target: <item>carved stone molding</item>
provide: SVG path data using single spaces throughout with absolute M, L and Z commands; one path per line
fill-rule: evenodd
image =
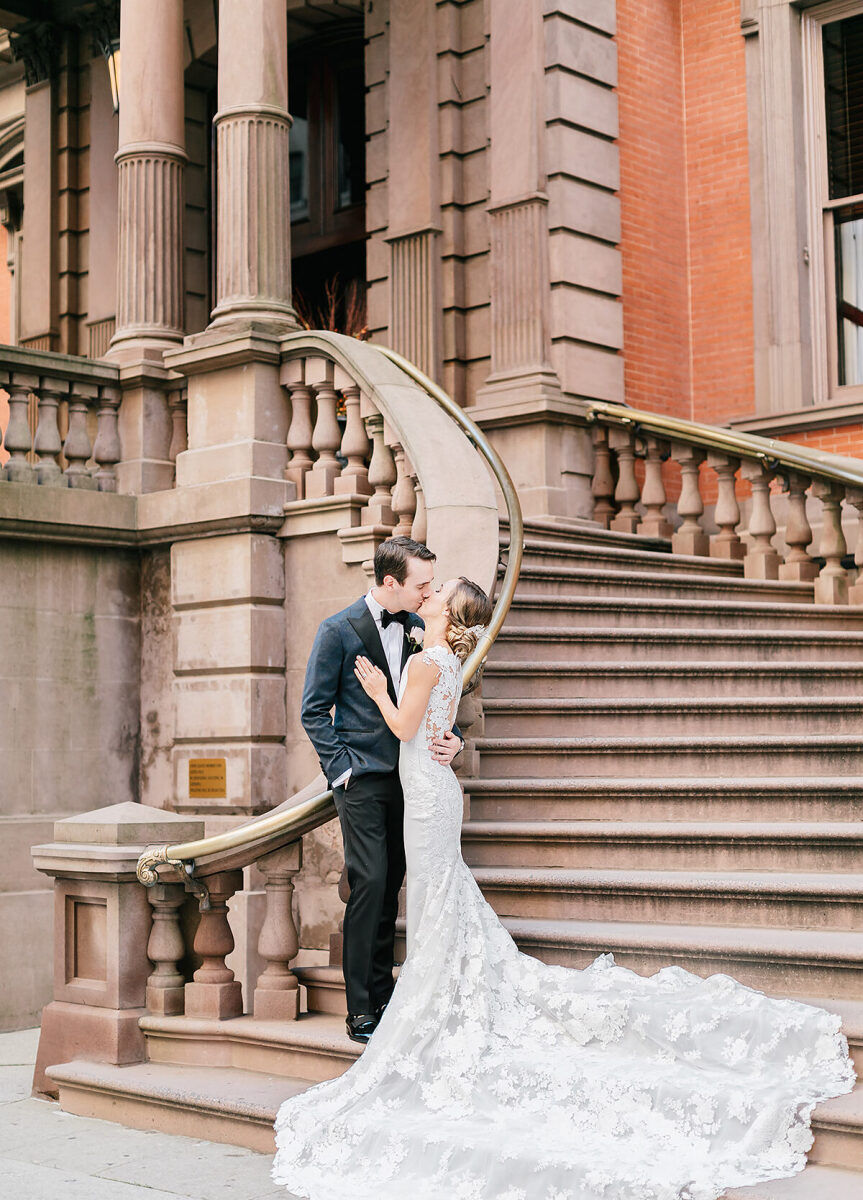
M 56 70 L 59 51 L 59 40 L 56 26 L 47 22 L 33 21 L 21 26 L 9 35 L 10 47 L 14 59 L 21 61 L 24 67 L 26 85 L 29 87 L 52 78 Z

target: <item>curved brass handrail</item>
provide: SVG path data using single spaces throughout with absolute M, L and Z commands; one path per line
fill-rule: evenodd
M 858 460 L 780 440 L 648 412 L 609 402 L 593 401 L 587 405 L 587 419 L 594 422 L 599 416 L 623 426 L 634 426 L 671 439 L 677 438 L 688 443 L 725 452 L 737 457 L 754 458 L 812 476 L 863 488 L 863 464 Z
M 463 430 L 471 442 L 485 459 L 503 494 L 509 518 L 510 546 L 502 584 L 489 625 L 463 667 L 463 682 L 468 683 L 484 661 L 509 611 L 519 576 L 524 546 L 524 530 L 522 513 L 515 487 L 503 462 L 482 431 L 449 396 L 413 364 L 389 348 L 376 345 L 377 349 L 427 392 Z M 139 858 L 137 872 L 139 881 L 149 888 L 159 881 L 158 867 L 169 865 L 191 877 L 196 859 L 263 841 L 274 835 L 312 827 L 310 823 L 321 824 L 335 816 L 332 790 L 327 790 L 284 811 L 268 814 L 228 832 L 181 844 L 149 847 Z M 202 888 L 201 907 L 208 905 L 206 891 Z

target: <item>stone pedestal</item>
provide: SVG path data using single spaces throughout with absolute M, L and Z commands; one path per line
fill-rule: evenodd
M 137 860 L 147 844 L 175 843 L 203 836 L 204 822 L 187 819 L 129 801 L 55 822 L 53 843 L 33 847 L 34 866 L 54 879 L 55 910 L 54 999 L 43 1011 L 33 1091 L 51 1094 L 56 1090 L 44 1074 L 48 1067 L 77 1058 L 120 1064 L 141 1061 L 147 1056 L 137 1021 L 144 1011 L 147 981 L 152 968 L 146 953 L 151 923 L 151 910 L 146 890 L 136 879 Z

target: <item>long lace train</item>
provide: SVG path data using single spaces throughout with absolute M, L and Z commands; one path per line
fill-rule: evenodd
M 727 1189 L 794 1173 L 802 1168 L 811 1139 L 809 1120 L 814 1103 L 850 1090 L 855 1078 L 838 1017 L 794 1001 L 769 998 L 721 974 L 705 980 L 672 966 L 646 979 L 601 956 L 585 971 L 552 966 L 520 953 L 479 890 L 460 853 L 461 791 L 451 771 L 431 761 L 427 740 L 449 720 L 460 681 L 457 659 L 427 650 L 441 669 L 425 725 L 402 751 L 401 770 L 406 802 L 405 840 L 408 863 L 408 955 L 390 1004 L 363 1055 L 347 1073 L 284 1102 L 277 1117 L 273 1180 L 309 1200 L 662 1200 L 717 1200 Z

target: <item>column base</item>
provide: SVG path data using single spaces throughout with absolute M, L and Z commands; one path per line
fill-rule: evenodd
M 822 572 L 814 582 L 814 600 L 815 604 L 843 605 L 847 604 L 849 599 L 849 589 L 846 575 L 843 570 L 840 574 L 826 574 Z
M 168 1015 L 180 1015 L 184 1013 L 185 995 L 185 987 L 181 986 L 165 988 L 157 988 L 148 986 L 146 990 L 146 1009 L 149 1014 Z
M 775 580 L 779 578 L 780 558 L 773 550 L 766 553 L 754 553 L 749 551 L 744 559 L 744 578 L 756 580 Z
M 796 561 L 782 564 L 779 567 L 778 579 L 788 581 L 804 581 L 808 582 L 816 579 L 819 573 L 819 566 L 813 561 Z
M 679 531 L 672 534 L 672 553 L 691 556 L 709 556 L 710 548 L 710 538 L 705 532 L 697 533 L 685 531 Z

